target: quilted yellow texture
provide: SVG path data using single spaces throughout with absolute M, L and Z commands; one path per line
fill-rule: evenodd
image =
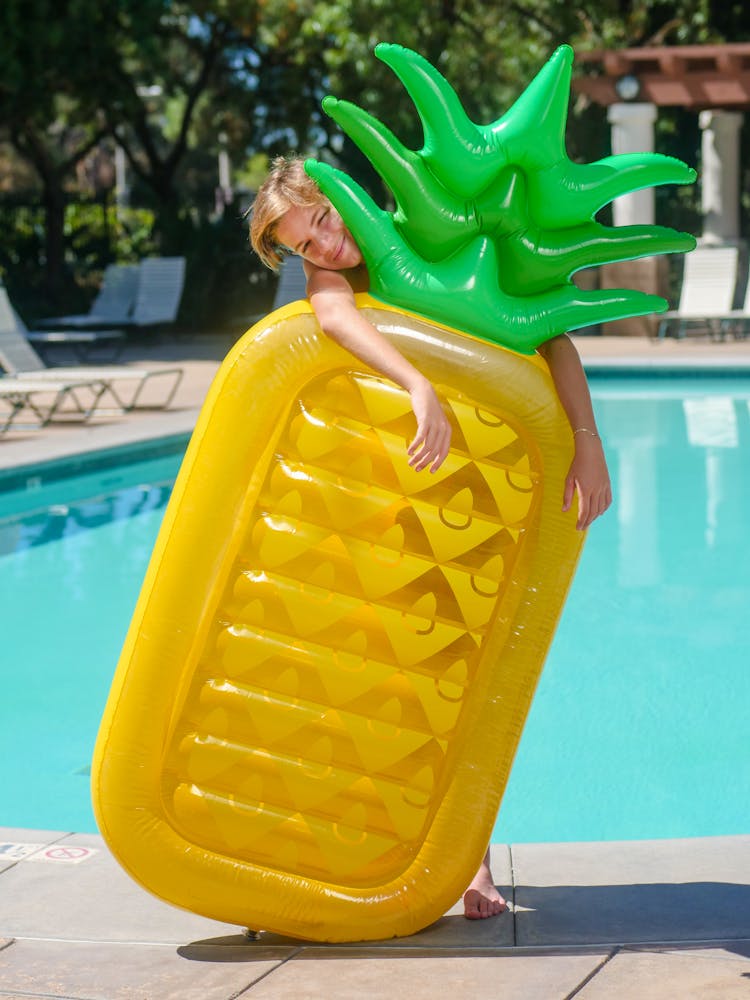
M 163 898 L 217 919 L 319 940 L 370 939 L 414 932 L 449 907 L 472 876 L 486 845 L 531 698 L 582 542 L 571 515 L 561 515 L 562 482 L 571 454 L 570 433 L 543 364 L 379 306 L 363 295 L 359 305 L 435 382 L 454 429 L 450 456 L 435 474 L 410 470 L 405 450 L 415 428 L 407 393 L 366 369 L 321 335 L 305 302 L 278 311 L 247 334 L 222 365 L 199 421 L 167 511 L 102 722 L 93 771 L 93 797 L 102 833 L 130 874 Z

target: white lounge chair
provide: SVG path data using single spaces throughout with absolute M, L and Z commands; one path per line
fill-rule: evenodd
M 304 272 L 302 258 L 296 255 L 291 255 L 286 258 L 281 266 L 279 279 L 275 294 L 273 308 L 278 310 L 281 306 L 306 298 L 306 286 L 307 280 Z
M 683 276 L 678 308 L 661 314 L 657 337 L 662 338 L 671 334 L 679 338 L 684 337 L 691 327 L 697 327 L 715 336 L 720 336 L 722 331 L 722 320 L 731 312 L 737 283 L 738 261 L 738 247 L 700 247 L 685 255 Z
M 746 338 L 750 330 L 750 274 L 748 274 L 745 289 L 743 305 L 735 309 L 730 309 L 723 317 L 717 317 L 721 323 L 721 333 L 736 338 Z
M 281 265 L 271 312 L 280 308 L 284 305 L 306 298 L 306 277 L 304 273 L 302 258 L 297 255 L 289 255 Z M 249 327 L 263 319 L 268 313 L 260 313 L 244 317 L 244 321 Z
M 47 318 L 36 324 L 40 329 L 57 328 L 71 328 L 82 330 L 112 327 L 130 322 L 137 295 L 139 276 L 139 264 L 110 264 L 105 269 L 100 289 L 88 313 L 80 314 L 71 314 Z
M 99 402 L 109 396 L 113 400 L 118 411 L 129 411 L 136 408 L 166 408 L 171 402 L 183 376 L 182 368 L 139 368 L 121 365 L 58 367 L 48 368 L 27 338 L 25 325 L 11 305 L 6 289 L 0 285 L 0 364 L 10 378 L 18 380 L 70 386 L 72 390 L 88 390 L 96 402 L 95 411 L 102 413 Z M 166 382 L 165 395 L 155 401 L 149 390 L 155 381 Z M 85 406 L 79 412 L 87 412 L 90 417 L 94 411 Z
M 131 316 L 126 328 L 131 330 L 173 325 L 176 321 L 184 287 L 186 260 L 181 256 L 144 258 L 139 265 L 139 276 L 137 293 Z
M 176 321 L 184 287 L 186 263 L 184 256 L 144 258 L 139 265 L 119 266 L 117 271 L 111 273 L 108 281 L 111 287 L 103 303 L 100 299 L 95 302 L 91 313 L 58 318 L 57 325 L 66 326 L 71 320 L 76 332 L 53 331 L 55 332 L 35 331 L 28 333 L 28 339 L 36 345 L 81 345 L 79 357 L 87 357 L 91 347 L 107 340 L 118 341 L 124 346 L 127 332 L 147 331 L 154 328 L 172 326 Z M 94 332 L 81 329 L 93 325 L 99 327 Z M 56 321 L 49 319 L 44 325 L 48 325 Z M 103 319 L 105 310 L 109 318 Z
M 117 327 L 130 322 L 138 288 L 139 268 L 138 264 L 109 264 L 105 270 L 101 287 L 88 314 L 71 314 L 47 318 L 36 323 L 37 329 L 27 332 L 27 338 L 40 350 L 61 347 L 72 350 L 76 358 L 82 362 L 87 361 L 95 350 L 100 358 L 102 345 L 108 349 L 107 359 L 118 360 L 127 342 L 125 331 Z

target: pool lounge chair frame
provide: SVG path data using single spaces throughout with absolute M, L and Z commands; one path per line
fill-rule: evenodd
M 744 299 L 741 307 L 729 310 L 726 314 L 715 318 L 720 324 L 720 338 L 730 336 L 735 339 L 746 339 L 750 333 L 750 273 L 746 276 Z
M 106 385 L 102 382 L 85 380 L 55 383 L 51 381 L 37 380 L 8 377 L 0 379 L 0 403 L 7 407 L 7 412 L 0 412 L 0 436 L 4 435 L 15 423 L 17 418 L 27 409 L 36 419 L 34 427 L 40 429 L 56 419 L 71 417 L 80 422 L 87 423 L 96 411 L 102 396 L 106 391 Z M 73 402 L 72 408 L 66 409 L 67 402 Z
M 99 329 L 97 330 L 70 330 L 27 331 L 26 337 L 38 350 L 47 354 L 47 349 L 60 347 L 70 350 L 78 362 L 87 363 L 95 354 L 102 361 L 118 362 L 127 343 L 126 331 L 118 329 L 107 330 Z
M 171 328 L 176 322 L 184 288 L 186 264 L 185 256 L 143 258 L 140 263 L 137 293 L 129 322 L 122 325 L 129 331 Z

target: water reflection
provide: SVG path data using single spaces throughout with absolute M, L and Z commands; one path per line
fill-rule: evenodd
M 126 488 L 111 494 L 64 504 L 53 504 L 41 510 L 0 521 L 0 555 L 6 555 L 69 538 L 81 532 L 146 513 L 160 510 L 165 507 L 171 493 L 172 485 L 170 481 Z
M 692 447 L 704 449 L 706 493 L 705 524 L 705 542 L 710 547 L 715 547 L 720 526 L 720 510 L 724 504 L 740 494 L 731 485 L 736 472 L 736 457 L 726 453 L 731 449 L 739 450 L 739 427 L 738 410 L 742 401 L 733 399 L 730 395 L 685 399 L 683 405 L 688 441 Z M 731 514 L 725 511 L 724 517 L 737 516 L 738 512 Z
M 716 578 L 717 565 L 709 566 L 706 559 L 724 549 L 731 563 L 747 545 L 745 517 L 750 505 L 750 385 L 734 391 L 705 394 L 694 383 L 692 390 L 638 393 L 624 388 L 594 394 L 596 410 L 605 440 L 615 489 L 614 517 L 617 531 L 616 583 L 624 587 L 650 587 L 662 582 L 688 582 L 693 573 L 707 571 Z M 730 585 L 732 574 L 723 577 L 722 586 Z
M 738 421 L 734 399 L 730 396 L 710 396 L 712 397 L 686 398 L 683 402 L 683 407 L 688 441 L 691 446 L 703 448 L 737 448 L 739 444 Z
M 750 632 L 745 625 L 750 598 L 750 533 L 746 528 L 750 496 L 750 380 L 728 380 L 705 391 L 703 379 L 670 380 L 592 379 L 595 409 L 608 454 L 615 498 L 612 510 L 592 526 L 525 729 L 493 839 L 502 842 L 708 836 L 744 833 L 747 829 L 747 789 L 750 782 L 746 711 L 750 698 Z

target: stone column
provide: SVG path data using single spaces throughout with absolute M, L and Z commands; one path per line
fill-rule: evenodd
M 652 152 L 654 148 L 654 125 L 657 115 L 656 106 L 651 103 L 615 103 L 608 108 L 608 120 L 611 126 L 611 145 L 613 154 L 619 154 L 635 152 Z M 647 188 L 642 190 L 630 193 L 614 200 L 612 204 L 613 219 L 615 226 L 654 223 L 654 188 Z
M 744 116 L 737 112 L 721 110 L 705 110 L 700 112 L 699 123 L 702 130 L 701 165 L 701 194 L 704 225 L 702 241 L 708 244 L 737 243 L 739 238 L 739 132 Z
M 611 145 L 613 154 L 637 152 L 652 152 L 654 148 L 654 125 L 657 115 L 657 107 L 651 102 L 621 103 L 612 104 L 608 110 L 608 120 L 611 126 Z M 648 293 L 664 295 L 668 279 L 668 263 L 664 257 L 649 257 L 615 263 L 600 269 L 600 285 L 602 289 L 619 288 L 639 289 Z M 655 219 L 655 202 L 654 189 L 650 187 L 620 196 L 612 202 L 613 226 L 652 225 Z M 603 324 L 601 332 L 606 335 L 654 336 L 657 322 L 652 315 Z

